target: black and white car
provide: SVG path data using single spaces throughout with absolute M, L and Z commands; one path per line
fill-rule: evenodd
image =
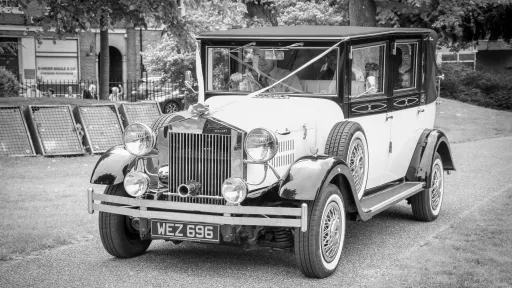
M 188 241 L 240 245 L 247 249 L 277 249 L 295 252 L 298 268 L 308 277 L 324 278 L 332 274 L 339 264 L 348 220 L 367 220 L 404 199 L 411 205 L 413 214 L 419 221 L 434 221 L 440 214 L 443 200 L 445 171 L 455 170 L 447 137 L 434 124 L 438 95 L 435 58 L 436 35 L 432 30 L 361 27 L 305 26 L 260 28 L 211 32 L 199 36 L 198 70 L 199 102 L 189 110 L 161 116 L 151 127 L 136 123 L 125 128 L 124 145 L 114 147 L 101 156 L 91 176 L 91 183 L 107 185 L 103 194 L 88 190 L 89 212 L 100 211 L 100 236 L 106 251 L 115 257 L 128 258 L 145 253 L 152 240 Z M 264 69 L 264 63 L 271 63 L 273 70 Z

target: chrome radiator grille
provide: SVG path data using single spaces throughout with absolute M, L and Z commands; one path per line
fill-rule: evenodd
M 169 192 L 176 193 L 179 185 L 184 184 L 191 180 L 197 181 L 202 184 L 202 190 L 201 194 L 195 197 L 182 197 L 175 195 L 170 196 L 170 201 L 174 201 L 192 203 L 211 204 L 224 205 L 226 201 L 222 198 L 221 187 L 224 180 L 230 177 L 231 172 L 231 156 L 230 152 L 231 142 L 231 135 L 225 135 L 195 134 L 170 132 L 169 135 L 169 174 Z

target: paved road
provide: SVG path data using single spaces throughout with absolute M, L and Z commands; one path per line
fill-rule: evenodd
M 163 242 L 154 242 L 145 256 L 124 260 L 112 258 L 104 251 L 98 238 L 82 243 L 52 250 L 40 256 L 0 263 L 0 287 L 34 286 L 39 287 L 152 287 L 164 286 L 181 287 L 302 287 L 318 286 L 325 287 L 352 287 L 363 286 L 400 259 L 401 255 L 425 243 L 428 239 L 469 213 L 488 198 L 512 186 L 512 136 L 457 144 L 452 145 L 458 171 L 445 178 L 445 195 L 442 214 L 434 223 L 421 223 L 413 220 L 410 207 L 403 203 L 398 204 L 367 222 L 349 223 L 342 261 L 336 273 L 328 279 L 314 280 L 304 278 L 296 268 L 293 255 L 281 252 L 243 252 L 238 248 L 199 244 L 187 244 L 176 246 Z M 96 212 L 90 221 L 98 221 Z

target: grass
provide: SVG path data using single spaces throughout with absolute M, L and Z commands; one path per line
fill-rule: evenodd
M 94 217 L 87 214 L 86 199 L 86 188 L 90 186 L 89 181 L 90 174 L 99 156 L 86 156 L 84 157 L 53 158 L 33 157 L 24 158 L 10 157 L 0 157 L 1 186 L 0 191 L 0 229 L 3 235 L 0 239 L 0 260 L 14 259 L 31 254 L 38 251 L 61 246 L 94 237 L 97 233 L 97 222 Z

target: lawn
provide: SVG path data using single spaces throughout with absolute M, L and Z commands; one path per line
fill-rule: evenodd
M 94 237 L 97 233 L 97 223 L 95 216 L 87 215 L 86 198 L 86 188 L 90 186 L 89 179 L 92 169 L 100 156 L 83 156 L 81 157 L 58 157 L 54 158 L 36 157 L 0 157 L 0 173 L 1 177 L 0 196 L 0 229 L 3 235 L 0 239 L 0 260 L 12 259 L 28 255 L 41 250 L 57 247 Z

